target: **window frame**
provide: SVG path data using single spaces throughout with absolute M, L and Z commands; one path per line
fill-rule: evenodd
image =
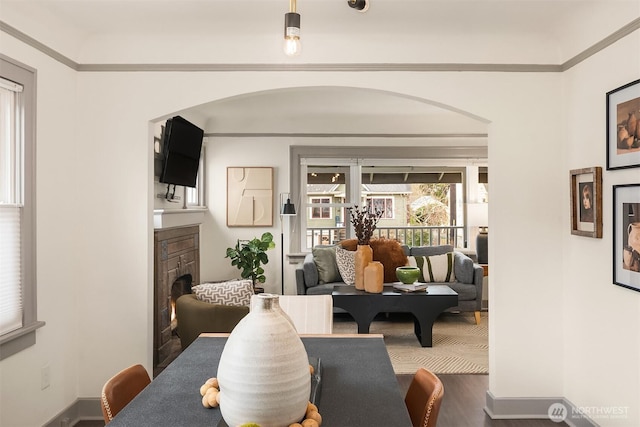
M 381 220 L 391 220 L 395 219 L 395 199 L 392 195 L 378 196 L 372 196 L 366 195 L 365 200 L 367 206 L 371 206 L 371 203 L 375 200 L 383 200 L 384 207 L 383 214 L 381 217 Z M 389 211 L 390 216 L 385 215 Z M 371 208 L 368 209 L 371 211 Z M 389 203 L 386 202 L 389 201 Z
M 289 164 L 290 168 L 289 185 L 292 200 L 302 209 L 307 207 L 306 190 L 308 170 L 320 165 L 346 168 L 351 176 L 346 181 L 346 198 L 344 203 L 333 203 L 331 206 L 345 208 L 352 207 L 357 202 L 351 201 L 361 192 L 361 168 L 371 166 L 383 166 L 387 165 L 419 167 L 450 167 L 458 169 L 463 173 L 462 180 L 465 190 L 467 181 L 465 168 L 473 164 L 486 166 L 488 155 L 488 146 L 473 145 L 465 146 L 357 146 L 330 146 L 290 145 L 289 150 Z M 294 253 L 307 253 L 311 249 L 306 247 L 307 215 L 300 215 L 298 221 L 290 221 L 289 232 L 291 244 L 290 250 Z M 353 226 L 346 220 L 346 237 L 351 238 L 353 234 Z M 463 202 L 465 202 L 466 189 L 463 193 Z
M 328 204 L 332 203 L 332 197 L 309 196 L 309 201 L 310 205 L 309 212 L 309 220 L 322 220 L 333 219 L 333 214 L 331 206 L 322 207 L 324 206 L 312 206 L 319 204 Z M 319 209 L 320 216 L 314 216 L 314 210 Z M 326 209 L 328 212 L 328 216 L 323 216 L 323 211 L 324 213 Z
M 23 180 L 22 187 L 24 192 L 21 222 L 21 248 L 23 324 L 20 328 L 0 336 L 0 361 L 36 344 L 36 330 L 46 324 L 37 320 L 36 233 L 36 78 L 37 71 L 33 68 L 0 54 L 0 76 L 24 86 L 20 98 L 23 110 L 24 123 L 23 136 Z

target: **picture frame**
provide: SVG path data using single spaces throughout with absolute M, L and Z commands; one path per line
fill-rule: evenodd
M 591 167 L 570 171 L 571 229 L 572 234 L 588 237 L 597 238 L 602 238 L 602 167 Z
M 640 79 L 608 92 L 606 96 L 607 170 L 640 167 Z
M 613 283 L 632 290 L 640 292 L 640 184 L 613 185 Z
M 227 227 L 273 227 L 273 167 L 227 167 Z

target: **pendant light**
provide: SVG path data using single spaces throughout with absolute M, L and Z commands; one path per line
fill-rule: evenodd
M 290 5 L 289 12 L 285 14 L 284 43 L 284 51 L 287 56 L 294 56 L 299 55 L 301 51 L 300 32 L 300 15 L 296 11 L 296 0 L 290 0 Z

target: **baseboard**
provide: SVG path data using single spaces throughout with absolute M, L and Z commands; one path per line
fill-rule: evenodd
M 553 398 L 497 398 L 489 391 L 487 391 L 485 411 L 491 419 L 550 419 L 555 418 L 556 422 L 564 421 L 568 425 L 572 427 L 596 427 L 599 425 L 592 420 L 582 411 L 566 399 L 561 397 Z
M 83 420 L 103 420 L 102 411 L 99 398 L 79 398 L 72 404 L 53 418 L 42 427 L 72 427 L 80 421 Z

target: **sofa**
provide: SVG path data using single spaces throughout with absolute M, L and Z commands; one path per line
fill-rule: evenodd
M 454 253 L 453 265 L 455 276 L 455 281 L 446 283 L 436 282 L 429 283 L 429 285 L 443 284 L 448 286 L 458 293 L 459 305 L 446 310 L 452 312 L 474 312 L 476 324 L 480 324 L 480 315 L 482 300 L 483 268 L 472 260 L 467 254 L 454 249 L 452 245 L 424 246 L 412 246 L 400 245 L 405 256 L 422 256 L 427 257 L 446 254 L 450 252 Z M 305 256 L 305 260 L 296 267 L 295 273 L 297 293 L 301 295 L 314 295 L 331 294 L 334 286 L 339 285 L 346 285 L 340 276 L 334 276 L 338 280 L 323 282 L 318 266 L 326 269 L 326 261 L 319 263 L 314 258 L 314 253 L 310 253 Z M 374 247 L 374 261 L 376 258 L 376 252 Z

